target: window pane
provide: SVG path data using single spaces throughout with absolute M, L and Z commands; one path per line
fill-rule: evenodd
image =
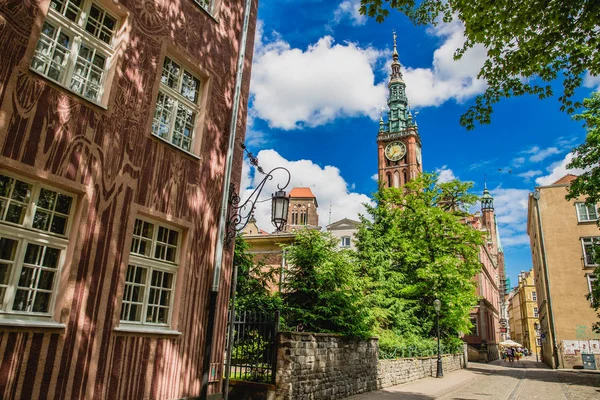
M 63 214 L 69 214 L 73 198 L 70 196 L 62 194 L 59 193 L 57 202 L 55 210 Z
M 199 93 L 200 85 L 200 81 L 192 75 L 185 70 L 183 74 L 182 81 L 181 94 L 186 98 L 194 103 L 198 102 Z
M 31 244 L 27 244 L 24 261 L 18 276 L 17 289 L 15 298 L 12 309 L 17 311 L 36 312 L 48 312 L 50 307 L 52 292 L 54 285 L 54 278 L 58 269 L 58 261 L 61 250 L 49 247 Z
M 161 83 L 162 83 L 171 88 L 177 90 L 178 83 L 179 77 L 181 70 L 180 66 L 167 57 L 165 57 L 161 79 Z
M 116 20 L 110 16 L 103 10 L 93 4 L 87 19 L 85 29 L 94 36 L 98 38 L 106 43 L 110 44 L 111 40 L 116 24 Z
M 33 224 L 33 228 L 47 231 L 49 229 L 50 215 L 49 213 L 43 211 L 37 210 L 34 217 Z
M 81 11 L 81 4 L 82 0 L 51 0 L 50 8 L 72 21 L 77 22 L 79 18 Z
M 16 253 L 18 241 L 12 239 L 0 237 L 0 259 L 8 261 L 14 261 Z
M 35 297 L 35 299 L 33 303 L 32 311 L 35 312 L 48 312 L 50 303 L 50 299 L 51 293 L 43 292 L 36 292 Z
M 38 72 L 62 84 L 66 69 L 66 64 L 68 60 L 71 42 L 71 37 L 61 31 L 61 29 L 53 26 L 45 21 L 41 33 L 32 62 L 32 68 Z
M 54 208 L 55 202 L 57 195 L 57 193 L 44 188 L 42 188 L 40 192 L 40 193 L 37 204 L 38 206 L 48 210 L 53 210 Z

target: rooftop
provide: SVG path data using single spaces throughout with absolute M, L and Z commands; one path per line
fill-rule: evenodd
M 573 174 L 567 174 L 555 182 L 554 181 L 555 186 L 557 184 L 568 184 L 570 183 L 577 178 L 577 176 Z
M 290 192 L 289 197 L 292 198 L 316 198 L 315 196 L 312 192 L 310 188 L 306 187 L 294 187 Z

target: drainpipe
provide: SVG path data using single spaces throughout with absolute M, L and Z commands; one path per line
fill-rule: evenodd
M 544 274 L 546 282 L 546 292 L 548 312 L 548 316 L 552 333 L 553 356 L 555 365 L 555 369 L 559 367 L 558 352 L 558 348 L 556 340 L 556 331 L 554 321 L 552 302 L 550 292 L 550 285 L 546 254 L 542 220 L 539 205 L 540 193 L 538 189 L 531 194 L 535 202 L 538 221 L 539 222 L 538 227 L 540 238 Z
M 235 151 L 235 143 L 237 127 L 237 119 L 239 108 L 243 78 L 243 71 L 247 38 L 252 0 L 246 0 L 245 3 L 243 27 L 241 34 L 236 76 L 234 98 L 230 126 L 229 140 L 226 159 L 223 188 L 223 194 L 221 204 L 213 269 L 213 279 L 208 302 L 208 316 L 206 330 L 203 362 L 202 371 L 202 385 L 200 397 L 203 400 L 207 399 L 210 362 L 212 354 L 212 345 L 213 339 L 217 297 L 219 292 L 220 279 L 223 257 L 225 234 L 228 227 L 227 220 L 227 216 L 229 209 L 229 192 L 231 179 L 233 159 Z

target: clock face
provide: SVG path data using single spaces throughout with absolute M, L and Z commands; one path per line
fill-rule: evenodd
M 417 146 L 416 151 L 416 159 L 418 164 L 420 165 L 422 162 L 422 157 L 421 148 Z
M 397 161 L 401 159 L 405 156 L 406 152 L 406 147 L 403 142 L 396 141 L 388 144 L 385 149 L 385 157 L 392 161 Z

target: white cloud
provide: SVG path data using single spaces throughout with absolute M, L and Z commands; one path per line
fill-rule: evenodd
M 366 24 L 367 20 L 367 16 L 359 14 L 360 0 L 343 0 L 339 5 L 334 12 L 334 23 L 337 24 L 344 20 L 349 20 L 352 26 L 360 26 Z
M 270 127 L 291 130 L 308 126 L 313 127 L 326 124 L 337 118 L 346 117 L 368 116 L 375 120 L 379 115 L 379 109 L 386 104 L 390 56 L 389 50 L 381 50 L 348 42 L 336 43 L 332 36 L 325 36 L 305 49 L 294 48 L 277 33 L 272 33 L 269 38 L 263 35 L 263 24 L 259 21 L 255 43 L 254 63 L 252 72 L 251 93 L 252 108 L 255 115 L 268 122 Z M 437 106 L 451 99 L 461 102 L 484 91 L 487 84 L 476 78 L 486 57 L 486 51 L 481 45 L 468 50 L 460 61 L 453 60 L 455 50 L 462 46 L 465 39 L 463 34 L 464 28 L 460 20 L 449 23 L 441 23 L 429 29 L 430 34 L 441 39 L 443 44 L 433 53 L 432 68 L 403 68 L 404 79 L 407 84 L 407 93 L 413 107 Z M 375 74 L 387 60 L 386 75 L 382 82 L 377 82 Z M 357 4 L 357 0 L 346 0 L 342 4 Z
M 441 23 L 429 29 L 429 33 L 444 40 L 441 46 L 435 50 L 433 57 L 433 64 L 431 68 L 412 68 L 408 67 L 404 69 L 404 79 L 407 84 L 407 94 L 413 106 L 417 107 L 438 106 L 447 101 L 453 99 L 460 103 L 473 96 L 484 92 L 486 88 L 486 82 L 476 78 L 487 57 L 486 49 L 479 44 L 467 51 L 459 61 L 455 61 L 453 57 L 456 50 L 462 46 L 465 40 L 464 33 L 464 25 L 457 19 L 450 23 Z
M 371 201 L 369 197 L 364 194 L 353 192 L 352 186 L 347 183 L 341 175 L 338 168 L 331 166 L 321 167 L 309 160 L 290 161 L 285 159 L 274 150 L 262 150 L 257 155 L 260 164 L 266 172 L 278 166 L 285 167 L 290 171 L 291 177 L 290 185 L 285 189 L 288 193 L 294 187 L 302 186 L 309 187 L 318 200 L 319 224 L 323 227 L 329 224 L 329 212 L 331 204 L 331 223 L 346 217 L 358 220 L 358 214 L 366 214 L 363 204 Z M 245 189 L 242 195 L 243 200 L 247 199 L 255 186 L 262 180 L 263 176 L 254 172 L 247 162 L 244 164 L 242 181 Z M 270 232 L 274 229 L 270 221 L 270 209 L 271 205 L 269 201 L 257 203 L 255 214 L 259 228 Z M 285 184 L 287 174 L 275 172 L 273 180 L 268 181 L 262 193 L 261 199 L 268 199 L 270 195 L 276 191 L 276 184 Z
M 512 160 L 512 166 L 516 167 L 517 168 L 521 166 L 525 163 L 526 159 L 523 157 L 517 157 Z
M 447 168 L 446 164 L 440 168 L 436 168 L 435 172 L 438 174 L 438 182 L 443 183 L 451 181 L 455 179 L 456 179 L 456 177 L 451 169 Z
M 543 149 L 537 146 L 534 146 L 525 152 L 532 155 L 528 158 L 530 162 L 540 162 L 553 155 L 559 154 L 563 152 L 556 147 L 550 147 Z
M 563 159 L 553 163 L 546 169 L 550 174 L 543 176 L 539 177 L 535 180 L 536 184 L 541 186 L 550 185 L 566 175 L 570 173 L 576 175 L 578 175 L 584 172 L 584 170 L 578 169 L 567 169 L 567 166 L 571 161 L 573 157 L 573 153 L 569 153 Z
M 324 36 L 305 50 L 293 48 L 277 35 L 274 41 L 265 44 L 258 38 L 252 74 L 251 91 L 253 113 L 267 121 L 270 127 L 288 130 L 300 128 L 305 125 L 312 127 L 323 125 L 339 117 L 369 116 L 375 120 L 378 116 L 379 109 L 386 99 L 386 87 L 384 82 L 376 84 L 373 70 L 382 57 L 384 53 L 371 47 L 362 48 L 353 43 L 337 44 L 331 36 Z
M 378 182 L 379 178 L 379 174 L 377 173 L 376 173 L 372 175 L 371 178 L 373 180 L 377 182 Z
M 584 78 L 583 85 L 586 87 L 590 88 L 594 88 L 596 91 L 600 91 L 600 76 L 592 76 L 587 72 L 585 77 Z
M 529 239 L 526 233 L 527 215 L 529 189 L 502 188 L 500 186 L 490 191 L 494 199 L 494 206 L 500 233 L 502 245 L 505 247 L 526 245 L 529 244 Z
M 518 174 L 519 177 L 525 178 L 526 181 L 528 181 L 532 178 L 539 175 L 541 175 L 544 173 L 540 170 L 531 170 Z

